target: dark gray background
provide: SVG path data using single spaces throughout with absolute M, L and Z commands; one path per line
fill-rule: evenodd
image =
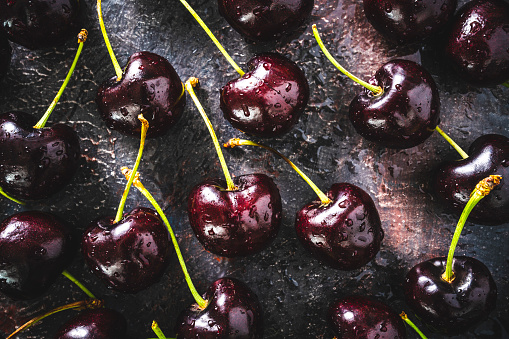
M 315 197 L 313 192 L 287 164 L 263 150 L 244 147 L 224 152 L 233 175 L 258 172 L 269 174 L 280 188 L 284 211 L 283 224 L 279 235 L 270 247 L 257 255 L 240 259 L 218 258 L 204 250 L 193 235 L 187 220 L 187 196 L 193 186 L 207 177 L 223 176 L 206 127 L 190 99 L 181 121 L 165 137 L 148 140 L 140 169 L 144 183 L 162 204 L 179 240 L 190 272 L 199 291 L 204 292 L 210 282 L 228 274 L 245 281 L 259 296 L 265 312 L 265 338 L 332 338 L 333 334 L 324 319 L 328 305 L 337 298 L 351 294 L 371 295 L 389 304 L 398 312 L 405 311 L 415 318 L 403 301 L 402 284 L 406 272 L 420 261 L 446 254 L 457 220 L 437 202 L 429 188 L 430 175 L 440 162 L 460 157 L 440 136 L 434 135 L 421 145 L 407 150 L 389 150 L 366 141 L 356 133 L 347 117 L 349 103 L 360 89 L 334 69 L 323 56 L 312 36 L 310 25 L 294 36 L 272 44 L 249 44 L 218 13 L 216 1 L 192 0 L 192 5 L 242 68 L 255 52 L 275 50 L 291 58 L 304 70 L 310 83 L 311 95 L 309 106 L 293 130 L 278 140 L 262 140 L 285 153 L 325 191 L 332 183 L 346 181 L 360 186 L 370 194 L 378 207 L 385 232 L 382 248 L 376 259 L 361 269 L 345 272 L 328 268 L 312 258 L 299 244 L 294 231 L 294 218 L 298 209 Z M 74 127 L 80 136 L 83 156 L 81 168 L 71 183 L 59 194 L 45 201 L 22 207 L 1 199 L 1 218 L 23 210 L 49 210 L 69 222 L 79 235 L 91 220 L 102 215 L 114 215 L 125 183 L 119 168 L 134 163 L 139 141 L 107 129 L 98 115 L 94 101 L 97 85 L 115 74 L 98 28 L 93 0 L 84 4 L 84 26 L 90 33 L 73 78 L 48 124 L 62 121 Z M 443 59 L 438 39 L 422 45 L 399 47 L 385 41 L 364 18 L 361 0 L 316 0 L 310 23 L 317 23 L 326 44 L 343 65 L 361 78 L 368 79 L 385 61 L 401 57 L 420 62 L 431 72 L 439 87 L 442 102 L 441 127 L 466 149 L 479 136 L 486 133 L 497 133 L 509 136 L 509 89 L 502 87 L 480 89 L 466 84 L 453 73 Z M 225 121 L 219 108 L 219 88 L 238 76 L 178 0 L 126 1 L 104 1 L 103 10 L 111 42 L 121 65 L 134 51 L 147 50 L 167 57 L 184 81 L 192 75 L 201 79 L 201 87 L 198 94 L 215 127 L 220 141 L 244 136 Z M 175 256 L 162 281 L 135 295 L 123 295 L 108 290 L 88 271 L 79 253 L 69 270 L 110 306 L 122 312 L 128 320 L 130 338 L 154 337 L 150 329 L 151 320 L 157 320 L 167 336 L 173 336 L 176 314 L 193 302 Z M 14 53 L 10 72 L 0 83 L 0 111 L 23 110 L 38 116 L 42 115 L 65 77 L 77 47 L 74 39 L 62 47 L 43 51 L 30 51 L 13 44 Z M 467 223 L 456 254 L 473 256 L 485 263 L 492 273 L 499 289 L 498 306 L 488 319 L 460 338 L 507 338 L 509 319 L 509 224 L 489 227 Z M 10 332 L 35 314 L 84 297 L 81 291 L 62 276 L 45 297 L 29 302 L 14 302 L 0 295 L 0 332 Z M 21 338 L 51 338 L 59 325 L 75 313 L 67 312 L 56 316 L 27 331 Z M 127 202 L 127 209 L 148 204 L 134 189 Z M 430 338 L 442 338 L 430 333 L 417 321 Z M 418 337 L 409 329 L 409 339 Z

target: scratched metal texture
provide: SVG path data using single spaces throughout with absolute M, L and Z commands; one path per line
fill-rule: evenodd
M 265 338 L 333 338 L 325 318 L 327 307 L 333 300 L 350 294 L 371 295 L 391 305 L 398 312 L 405 311 L 415 319 L 403 300 L 402 283 L 406 272 L 420 261 L 446 254 L 457 219 L 438 203 L 429 188 L 430 175 L 439 162 L 459 157 L 437 134 L 421 145 L 407 150 L 389 150 L 366 141 L 356 133 L 347 117 L 349 103 L 360 89 L 334 69 L 323 56 L 312 36 L 310 25 L 294 35 L 276 43 L 254 44 L 247 42 L 219 15 L 215 0 L 191 0 L 190 2 L 242 68 L 255 52 L 275 50 L 291 58 L 304 70 L 310 83 L 311 95 L 309 106 L 294 129 L 278 140 L 262 140 L 285 153 L 325 191 L 333 182 L 349 182 L 366 189 L 378 207 L 385 233 L 381 250 L 374 260 L 361 269 L 345 272 L 328 268 L 312 258 L 300 245 L 294 231 L 294 220 L 297 210 L 315 197 L 311 189 L 281 160 L 261 149 L 243 148 L 224 151 L 233 175 L 261 172 L 273 177 L 281 192 L 284 214 L 281 231 L 270 247 L 257 255 L 239 259 L 222 259 L 204 251 L 192 233 L 187 218 L 187 196 L 193 186 L 205 178 L 223 176 L 207 131 L 197 111 L 189 99 L 183 118 L 166 136 L 148 141 L 141 166 L 142 179 L 163 207 L 176 232 L 190 272 L 200 292 L 205 290 L 211 281 L 227 275 L 242 279 L 257 293 L 264 307 Z M 97 112 L 94 100 L 98 84 L 115 74 L 100 34 L 93 0 L 84 4 L 84 25 L 91 32 L 75 74 L 48 124 L 60 121 L 72 125 L 80 136 L 83 154 L 82 165 L 72 182 L 59 194 L 45 201 L 21 207 L 3 199 L 0 208 L 2 218 L 25 209 L 51 211 L 66 220 L 79 236 L 91 220 L 102 215 L 114 215 L 125 182 L 119 168 L 134 163 L 139 141 L 107 129 Z M 398 47 L 384 40 L 364 18 L 361 0 L 317 0 L 310 22 L 317 23 L 326 44 L 343 65 L 366 80 L 385 62 L 397 57 L 421 62 L 432 74 L 439 87 L 442 104 L 441 127 L 465 148 L 481 134 L 497 133 L 509 136 L 509 88 L 476 88 L 461 81 L 443 61 L 439 39 L 420 45 Z M 192 75 L 201 79 L 199 95 L 221 141 L 244 136 L 228 124 L 219 109 L 219 88 L 237 75 L 177 0 L 105 0 L 103 10 L 110 38 L 121 65 L 134 51 L 147 50 L 167 57 L 184 81 Z M 135 295 L 118 294 L 105 288 L 88 270 L 78 252 L 70 271 L 111 307 L 121 311 L 129 323 L 129 338 L 155 337 L 149 328 L 153 319 L 157 320 L 167 336 L 173 336 L 176 314 L 193 302 L 175 256 L 161 282 Z M 65 46 L 43 51 L 30 51 L 13 44 L 14 53 L 10 72 L 0 83 L 0 111 L 23 110 L 41 116 L 60 86 L 75 54 L 76 44 L 71 40 Z M 458 338 L 507 338 L 509 329 L 509 224 L 491 227 L 467 223 L 456 254 L 473 256 L 486 264 L 494 276 L 499 291 L 497 308 L 487 320 Z M 29 302 L 14 302 L 0 295 L 0 333 L 7 334 L 36 314 L 69 302 L 84 299 L 84 294 L 62 276 L 44 297 Z M 19 338 L 53 338 L 58 326 L 75 314 L 69 311 L 51 318 L 22 334 Z M 133 189 L 127 202 L 127 209 L 149 204 Z M 428 331 L 420 322 L 415 321 L 432 338 L 443 338 Z M 410 329 L 407 337 L 418 338 Z

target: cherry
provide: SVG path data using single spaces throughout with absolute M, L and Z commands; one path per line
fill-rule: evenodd
M 178 316 L 175 330 L 178 338 L 200 338 L 204 339 L 213 338 L 226 338 L 247 339 L 262 338 L 263 334 L 263 313 L 262 308 L 255 293 L 246 285 L 237 279 L 226 277 L 217 280 L 211 284 L 204 296 L 208 303 L 204 309 L 200 309 L 196 304 L 192 305 Z
M 120 221 L 115 223 L 112 217 L 102 218 L 92 223 L 82 237 L 81 248 L 87 264 L 91 271 L 109 287 L 117 291 L 128 293 L 135 293 L 145 289 L 159 280 L 162 276 L 169 263 L 171 247 L 167 232 L 156 212 L 147 208 L 137 208 L 125 215 Z
M 455 11 L 457 4 L 457 0 L 438 0 L 403 1 L 393 0 L 384 1 L 372 0 L 363 0 L 364 12 L 368 20 L 376 30 L 383 34 L 387 38 L 402 43 L 407 43 L 422 40 L 435 34 L 445 26 L 451 19 Z
M 235 70 L 240 74 L 241 78 L 230 81 L 220 90 L 220 106 L 226 119 L 236 128 L 245 133 L 262 137 L 276 137 L 288 132 L 298 121 L 307 104 L 309 97 L 309 85 L 302 70 L 292 61 L 278 54 L 266 53 L 256 56 L 248 62 L 249 72 L 245 73 L 234 61 L 217 40 L 203 21 L 185 0 L 180 0 L 209 36 Z
M 477 138 L 470 147 L 468 157 L 462 160 L 445 162 L 438 167 L 433 179 L 433 189 L 440 199 L 450 209 L 460 214 L 469 200 L 471 190 L 480 180 L 491 174 L 497 174 L 502 176 L 502 183 L 495 188 L 490 195 L 483 199 L 471 213 L 470 218 L 477 223 L 489 225 L 499 225 L 509 222 L 509 186 L 505 184 L 504 178 L 509 178 L 509 138 L 501 135 L 489 134 Z
M 127 322 L 123 316 L 118 312 L 114 310 L 106 308 L 97 308 L 99 309 L 86 310 L 81 312 L 76 316 L 67 322 L 60 328 L 55 336 L 55 339 L 88 339 L 92 338 L 97 339 L 124 339 L 127 335 Z
M 79 29 L 80 24 L 79 20 L 80 4 L 79 0 L 0 0 L 0 24 L 10 40 L 31 49 L 39 49 L 53 47 L 60 45 L 73 36 L 73 32 Z
M 349 117 L 354 127 L 359 134 L 369 140 L 390 148 L 404 149 L 416 146 L 425 141 L 433 132 L 439 122 L 440 100 L 437 87 L 431 75 L 420 65 L 412 61 L 395 59 L 384 64 L 367 83 L 355 77 L 346 71 L 330 54 L 325 48 L 319 36 L 315 24 L 313 28 L 316 39 L 326 56 L 339 70 L 356 82 L 367 88 L 352 100 L 349 110 Z
M 9 68 L 11 60 L 12 49 L 9 43 L 0 31 L 0 79 L 4 77 L 6 74 Z
M 238 139 L 231 139 L 223 146 L 232 147 L 243 145 L 249 145 L 262 147 L 282 157 L 312 188 L 318 196 L 316 200 L 308 204 L 298 211 L 295 224 L 297 236 L 305 248 L 322 262 L 337 269 L 350 270 L 361 267 L 374 258 L 378 252 L 384 235 L 379 215 L 373 200 L 365 191 L 354 185 L 347 183 L 333 184 L 329 191 L 325 194 L 301 171 L 286 157 L 272 148 L 251 141 Z
M 70 229 L 56 217 L 47 213 L 35 211 L 16 213 L 4 220 L 0 226 L 0 291 L 13 299 L 24 300 L 36 298 L 44 294 L 72 260 L 74 251 Z
M 230 81 L 221 89 L 220 106 L 226 119 L 236 128 L 247 134 L 263 137 L 277 136 L 288 132 L 298 121 L 306 106 L 309 96 L 309 86 L 304 74 L 297 65 L 290 60 L 278 54 L 272 53 L 266 53 L 255 56 L 248 63 L 249 72 L 240 78 Z
M 249 39 L 257 41 L 263 41 L 272 40 L 278 38 L 282 35 L 290 33 L 297 29 L 311 14 L 314 4 L 314 0 L 218 0 L 218 5 L 220 13 L 236 31 Z
M 406 332 L 405 325 L 400 316 L 384 303 L 362 296 L 348 296 L 334 302 L 329 308 L 328 313 L 328 321 L 334 332 L 339 338 L 346 339 L 360 339 L 387 338 L 402 339 L 406 338 Z
M 459 11 L 447 39 L 446 55 L 461 76 L 471 83 L 480 86 L 490 86 L 503 83 L 509 79 L 509 54 L 507 50 L 509 43 L 509 4 L 503 0 L 473 0 L 464 5 Z
M 483 319 L 495 308 L 497 289 L 494 281 L 487 267 L 476 259 L 469 257 L 453 256 L 464 225 L 470 213 L 477 203 L 487 195 L 494 187 L 500 183 L 500 176 L 495 175 L 486 178 L 477 184 L 458 222 L 451 244 L 447 258 L 443 257 L 434 258 L 420 263 L 413 267 L 407 274 L 404 286 L 405 296 L 407 303 L 414 311 L 418 317 L 431 326 L 434 330 L 450 334 L 457 334 Z
M 128 135 L 139 135 L 142 126 L 137 118 L 139 114 L 143 114 L 149 122 L 150 126 L 147 136 L 152 137 L 164 135 L 171 127 L 175 125 L 181 116 L 186 102 L 183 88 L 180 78 L 172 66 L 165 58 L 150 52 L 137 52 L 130 57 L 119 81 L 116 76 L 106 81 L 99 87 L 96 98 L 96 104 L 103 119 L 108 127 Z

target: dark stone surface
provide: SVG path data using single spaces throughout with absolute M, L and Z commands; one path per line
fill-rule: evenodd
M 190 272 L 199 291 L 204 292 L 212 281 L 227 275 L 243 280 L 258 296 L 264 307 L 265 338 L 332 338 L 333 334 L 326 322 L 327 309 L 332 301 L 350 294 L 370 295 L 383 301 L 397 311 L 404 310 L 415 320 L 404 300 L 402 285 L 407 271 L 417 263 L 446 253 L 458 219 L 437 202 L 429 187 L 430 174 L 442 160 L 460 158 L 437 134 L 421 145 L 407 150 L 389 150 L 362 139 L 355 131 L 348 118 L 348 104 L 361 89 L 335 70 L 322 55 L 308 26 L 299 36 L 272 44 L 247 44 L 219 14 L 215 2 L 194 0 L 190 2 L 243 69 L 255 52 L 274 50 L 282 53 L 302 67 L 310 83 L 310 103 L 297 125 L 287 134 L 276 140 L 262 140 L 285 153 L 324 190 L 336 182 L 346 181 L 361 187 L 371 195 L 378 207 L 385 235 L 380 252 L 372 262 L 360 269 L 347 272 L 337 271 L 319 263 L 299 243 L 294 228 L 296 211 L 316 197 L 311 189 L 281 160 L 260 149 L 246 147 L 224 151 L 233 175 L 260 172 L 271 175 L 280 189 L 283 205 L 283 222 L 280 233 L 269 248 L 254 256 L 238 259 L 222 259 L 204 251 L 190 229 L 187 218 L 187 197 L 192 187 L 207 177 L 221 177 L 222 173 L 206 128 L 190 99 L 180 122 L 165 136 L 148 140 L 140 169 L 144 184 L 162 204 L 179 239 Z M 90 221 L 102 215 L 114 215 L 125 183 L 120 167 L 134 163 L 139 141 L 108 130 L 98 114 L 94 100 L 98 84 L 114 75 L 95 15 L 94 1 L 85 3 L 85 27 L 91 32 L 75 74 L 48 124 L 63 122 L 74 127 L 81 139 L 82 165 L 72 182 L 57 195 L 22 208 L 2 198 L 0 210 L 2 218 L 22 210 L 51 211 L 66 220 L 80 234 Z M 495 88 L 476 88 L 465 83 L 445 63 L 438 39 L 427 44 L 398 47 L 384 40 L 365 19 L 360 1 L 318 0 L 312 15 L 331 51 L 345 67 L 364 79 L 371 77 L 382 64 L 396 57 L 421 62 L 431 73 L 439 87 L 442 104 L 441 127 L 466 149 L 481 134 L 496 133 L 509 136 L 509 89 L 500 86 Z M 148 50 L 166 57 L 183 80 L 191 76 L 200 77 L 201 89 L 197 91 L 221 141 L 244 136 L 225 121 L 219 108 L 219 89 L 237 75 L 178 1 L 114 1 L 103 3 L 106 23 L 114 49 L 122 65 L 134 51 Z M 118 294 L 105 288 L 86 268 L 83 258 L 77 256 L 69 270 L 98 295 L 105 298 L 107 306 L 120 311 L 128 319 L 130 338 L 154 337 L 149 324 L 156 319 L 168 337 L 172 335 L 177 315 L 193 301 L 175 257 L 161 282 L 135 295 Z M 33 52 L 13 44 L 13 58 L 10 71 L 0 83 L 0 111 L 23 110 L 41 117 L 65 77 L 77 47 L 74 39 L 61 48 Z M 486 321 L 459 338 L 502 338 L 508 336 L 509 308 L 509 224 L 493 227 L 467 223 L 456 254 L 476 257 L 490 269 L 499 290 L 497 308 Z M 14 302 L 0 295 L 0 332 L 9 332 L 35 314 L 59 305 L 84 298 L 84 294 L 62 276 L 44 298 L 28 302 Z M 51 317 L 19 338 L 52 338 L 60 325 L 76 313 L 69 312 Z M 138 192 L 132 191 L 125 210 L 149 205 Z M 429 332 L 417 321 L 430 338 L 443 338 Z M 409 338 L 418 337 L 409 330 Z

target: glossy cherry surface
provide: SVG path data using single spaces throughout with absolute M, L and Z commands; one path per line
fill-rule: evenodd
M 309 85 L 302 70 L 293 62 L 282 55 L 271 53 L 266 53 L 255 56 L 248 63 L 249 71 L 245 75 L 238 79 L 231 81 L 221 89 L 220 106 L 226 119 L 236 128 L 247 134 L 263 137 L 273 137 L 281 135 L 289 131 L 298 121 L 307 104 L 309 97 Z
M 469 220 L 480 224 L 493 225 L 499 225 L 509 222 L 509 185 L 505 184 L 509 177 L 509 138 L 501 135 L 489 134 L 480 137 L 473 142 L 469 150 L 467 159 L 446 162 L 440 165 L 435 174 L 433 181 L 433 189 L 441 200 L 448 207 L 460 215 L 468 201 L 471 193 L 478 182 L 490 175 L 498 174 L 502 176 L 501 183 L 477 204 L 469 216 Z
M 79 139 L 73 128 L 63 124 L 55 124 L 51 127 L 36 129 L 32 127 L 38 122 L 31 115 L 21 112 L 8 112 L 0 115 L 0 187 L 10 195 L 23 200 L 36 200 L 46 198 L 62 189 L 71 179 L 79 167 L 80 151 Z
M 36 49 L 47 48 L 57 46 L 79 33 L 80 25 L 79 19 L 80 5 L 79 0 L 0 0 L 0 24 L 10 40 L 31 49 Z
M 231 26 L 241 34 L 251 40 L 260 41 L 272 40 L 296 30 L 310 15 L 314 5 L 314 0 L 218 0 L 219 13 L 226 19 Z
M 485 318 L 495 307 L 497 295 L 497 288 L 489 270 L 485 265 L 476 259 L 469 257 L 454 256 L 453 265 L 454 280 L 450 283 L 443 280 L 441 276 L 445 272 L 447 257 L 435 258 L 419 263 L 408 272 L 404 284 L 405 297 L 407 303 L 421 320 L 430 325 L 434 330 L 451 334 L 455 334 L 467 330 L 469 326 L 474 324 Z
M 100 308 L 96 309 L 83 311 L 63 325 L 58 331 L 54 339 L 125 339 L 127 335 L 127 322 L 121 314 L 114 310 L 106 308 Z
M 509 3 L 503 0 L 475 0 L 469 2 L 461 8 L 449 34 L 446 47 L 446 54 L 460 75 L 473 84 L 481 86 L 489 86 L 499 84 L 509 80 Z
M 224 338 L 247 339 L 263 338 L 263 311 L 256 295 L 247 285 L 237 279 L 226 277 L 217 280 L 212 284 L 204 295 L 204 299 L 208 301 L 208 306 L 201 311 L 195 303 L 180 314 L 177 319 L 176 332 L 179 339 L 192 338 L 209 339 Z
M 109 287 L 117 291 L 128 293 L 135 293 L 148 287 L 160 279 L 168 265 L 172 247 L 167 230 L 154 210 L 146 208 L 136 208 L 124 216 L 118 223 L 114 223 L 114 218 L 110 217 L 97 220 L 91 224 L 82 237 L 81 249 L 90 270 Z
M 366 297 L 358 296 L 348 296 L 335 302 L 329 307 L 328 316 L 328 322 L 337 336 L 342 339 L 402 339 L 406 338 L 406 331 L 404 323 L 397 313 L 384 303 Z
M 368 20 L 376 30 L 383 34 L 387 38 L 402 43 L 408 43 L 421 40 L 435 34 L 447 24 L 454 14 L 457 4 L 457 0 L 428 0 L 410 1 L 388 0 L 384 1 L 376 0 L 363 0 L 364 12 Z
M 328 205 L 321 205 L 321 201 L 318 199 L 305 206 L 298 212 L 295 226 L 298 238 L 306 249 L 322 262 L 339 269 L 348 270 L 359 268 L 374 258 L 378 252 L 384 235 L 379 215 L 373 200 L 365 191 L 354 185 L 346 183 L 333 184 L 331 188 L 326 194 L 333 202 Z
M 74 249 L 70 231 L 67 226 L 54 216 L 50 214 L 36 211 L 22 212 L 11 216 L 4 220 L 0 226 L 0 291 L 11 298 L 21 300 L 32 299 L 43 295 L 66 267 L 72 260 Z
M 370 91 L 366 89 L 354 98 L 350 105 L 349 114 L 350 119 L 358 133 L 367 139 L 387 147 L 401 149 L 413 147 L 425 141 L 432 133 L 439 122 L 440 102 L 438 90 L 432 76 L 420 65 L 412 61 L 395 59 L 387 63 L 380 68 L 369 82 L 374 85 L 382 87 L 384 91 L 381 95 L 376 96 Z
M 138 52 L 131 55 L 124 70 L 122 79 L 119 81 L 114 77 L 106 81 L 99 87 L 96 98 L 98 109 L 107 126 L 127 135 L 140 136 L 141 123 L 138 119 L 138 114 L 143 114 L 149 123 L 147 137 L 154 137 L 163 135 L 178 121 L 182 114 L 186 101 L 182 82 L 172 66 L 165 58 L 150 52 Z
M 11 47 L 9 43 L 2 33 L 1 31 L 0 33 L 0 79 L 4 77 L 6 74 L 9 68 L 11 60 L 11 55 L 12 51 Z
M 253 174 L 235 177 L 233 181 L 238 189 L 233 191 L 226 191 L 226 182 L 222 180 L 208 180 L 194 187 L 189 196 L 188 203 L 189 222 L 197 238 L 208 251 L 218 255 L 228 257 L 245 256 L 258 252 L 267 247 L 276 236 L 280 227 L 282 215 L 282 206 L 279 191 L 272 179 L 263 174 Z

